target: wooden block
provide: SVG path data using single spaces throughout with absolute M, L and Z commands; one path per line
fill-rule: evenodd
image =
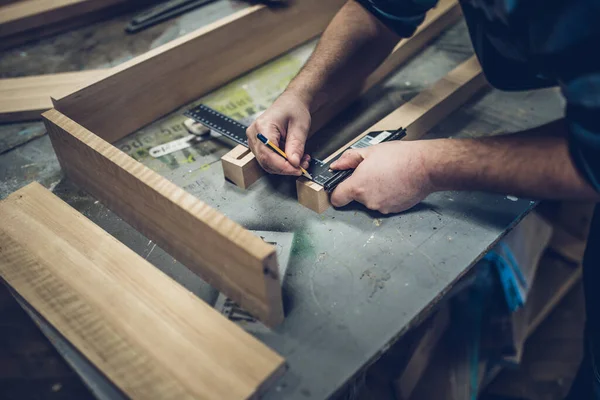
M 53 109 L 43 114 L 49 135 L 62 168 L 70 179 L 89 192 L 122 218 L 212 285 L 269 326 L 274 326 L 283 320 L 283 311 L 275 248 L 199 200 L 60 113 Z
M 355 90 L 342 98 L 328 104 L 320 109 L 312 115 L 311 129 L 309 133 L 309 137 L 321 128 L 359 97 L 381 81 L 415 54 L 419 52 L 423 47 L 460 18 L 461 14 L 460 6 L 456 0 L 440 0 L 437 6 L 428 13 L 426 18 L 412 37 L 401 41 L 383 63 Z M 226 174 L 225 178 L 233 182 L 238 175 L 244 174 L 239 169 L 250 170 L 259 169 L 263 175 L 264 172 L 253 155 L 237 166 L 230 165 L 231 175 Z M 248 187 L 261 177 L 257 175 L 254 181 L 245 181 L 246 185 L 243 189 Z M 229 159 L 234 157 L 228 153 L 225 157 Z
M 299 203 L 320 214 L 327 210 L 330 205 L 328 195 L 322 186 L 304 177 L 300 177 L 296 182 L 297 195 Z
M 218 21 L 165 44 L 114 68 L 111 75 L 83 89 L 54 101 L 55 108 L 105 140 L 113 142 L 142 127 L 181 106 L 197 99 L 257 66 L 320 34 L 346 0 L 305 0 L 292 2 L 288 6 L 271 8 L 263 5 L 250 6 Z
M 24 0 L 0 7 L 0 49 L 4 49 L 62 31 L 89 23 L 96 18 L 110 15 L 105 11 L 113 11 L 114 6 L 137 2 L 132 0 Z M 141 0 L 136 1 L 141 4 Z
M 40 185 L 33 183 L 11 195 L 0 204 L 0 275 L 16 292 L 122 391 L 130 398 L 162 398 L 245 399 L 255 396 L 284 371 L 285 364 L 282 358 L 178 284 Z
M 258 163 L 247 162 L 250 159 L 254 159 L 254 156 L 250 149 L 242 145 L 238 145 L 233 150 L 229 152 L 221 158 L 222 166 L 225 178 L 241 188 L 246 189 L 263 175 L 264 172 Z
M 432 319 L 431 324 L 423 335 L 413 352 L 403 372 L 394 382 L 394 386 L 397 400 L 405 400 L 409 399 L 420 380 L 434 354 L 436 348 L 450 322 L 450 313 L 448 305 L 442 307 Z
M 34 120 L 41 120 L 41 113 L 52 108 L 52 102 L 51 97 L 61 97 L 73 92 L 100 78 L 109 74 L 109 70 L 92 70 L 53 74 L 14 78 L 0 79 L 0 123 Z
M 404 140 L 415 140 L 420 138 L 430 129 L 467 101 L 480 90 L 488 86 L 477 59 L 474 56 L 461 64 L 429 88 L 424 90 L 410 101 L 404 104 L 333 153 L 323 161 L 327 163 L 372 131 L 393 130 L 403 127 L 407 132 L 407 136 Z M 328 196 L 321 186 L 312 182 L 309 186 L 305 180 L 299 179 L 297 183 L 297 190 L 303 197 L 299 199 L 300 204 L 314 210 L 317 203 L 321 213 L 328 208 L 329 204 Z

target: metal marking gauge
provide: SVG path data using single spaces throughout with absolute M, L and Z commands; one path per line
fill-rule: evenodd
M 184 115 L 242 145 L 248 147 L 246 132 L 247 126 L 216 111 L 202 104 L 185 112 Z M 335 171 L 329 170 L 329 165 L 341 156 L 340 154 L 328 162 L 325 162 L 315 158 L 311 159 L 311 164 L 307 170 L 313 176 L 313 181 L 323 186 L 326 191 L 330 192 L 340 183 L 351 175 L 353 170 Z M 399 140 L 406 136 L 406 132 L 402 127 L 394 131 L 383 131 L 371 132 L 353 144 L 348 148 L 363 148 L 372 145 L 393 140 Z

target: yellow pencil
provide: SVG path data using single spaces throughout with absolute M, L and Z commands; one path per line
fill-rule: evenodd
M 287 154 L 271 142 L 270 141 L 270 140 L 260 133 L 258 133 L 257 136 L 258 139 L 267 146 L 279 154 L 284 158 L 288 160 Z M 299 167 L 305 177 L 312 180 L 312 176 L 303 168 L 301 166 Z

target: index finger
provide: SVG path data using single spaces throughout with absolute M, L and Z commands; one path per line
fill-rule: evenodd
M 300 176 L 302 174 L 300 170 L 294 167 L 284 158 L 257 139 L 258 130 L 256 124 L 252 124 L 247 130 L 248 142 L 251 149 L 262 168 L 266 170 L 267 172 L 275 174 Z M 261 133 L 265 136 L 274 144 L 279 147 L 278 134 L 273 128 L 262 130 Z

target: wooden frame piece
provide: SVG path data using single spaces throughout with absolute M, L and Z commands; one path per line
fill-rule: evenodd
M 253 398 L 285 370 L 284 359 L 188 291 L 39 184 L 34 182 L 0 201 L 0 276 L 5 282 L 122 391 L 130 398 L 195 398 L 212 399 L 237 398 L 242 399 Z
M 62 97 L 78 90 L 91 82 L 109 74 L 109 70 L 90 70 L 82 71 L 52 74 L 14 78 L 0 79 L 0 123 L 14 122 L 32 120 L 41 120 L 41 114 L 53 107 L 51 98 Z
M 461 14 L 461 8 L 456 0 L 441 0 L 436 7 L 429 12 L 425 20 L 411 38 L 401 41 L 386 60 L 375 70 L 357 90 L 321 109 L 312 116 L 311 130 L 308 136 L 311 136 L 339 113 L 371 88 L 380 82 L 392 72 L 421 50 L 424 46 L 440 34 L 448 27 L 459 20 Z M 258 180 L 264 173 L 254 156 L 245 146 L 239 145 L 221 158 L 225 178 L 241 188 L 246 189 Z
M 304 0 L 284 8 L 270 9 L 261 5 L 249 7 L 112 69 L 108 76 L 76 92 L 53 101 L 55 108 L 43 114 L 48 132 L 61 166 L 70 179 L 104 203 L 114 212 L 216 288 L 269 326 L 275 326 L 284 319 L 275 249 L 231 220 L 125 154 L 110 144 L 186 103 L 194 100 L 245 72 L 318 35 L 345 0 Z
M 403 127 L 407 132 L 407 136 L 402 140 L 415 140 L 420 138 L 429 130 L 466 102 L 476 93 L 488 85 L 476 57 L 472 56 L 434 84 L 375 124 L 323 160 L 327 163 L 372 131 L 393 130 Z M 330 206 L 329 197 L 322 186 L 302 177 L 296 183 L 298 199 L 301 204 L 318 213 L 322 213 Z
M 54 100 L 54 107 L 83 126 L 109 142 L 114 142 L 181 106 L 193 101 L 250 70 L 319 35 L 345 0 L 302 0 L 284 8 L 271 9 L 262 5 L 248 7 L 218 21 L 165 44 L 142 55 L 113 68 L 109 76 L 67 96 Z
M 23 0 L 0 7 L 0 49 L 4 49 L 72 28 L 85 25 L 95 19 L 109 16 L 114 13 L 115 7 L 124 6 L 130 6 L 135 3 L 142 4 L 141 0 Z

